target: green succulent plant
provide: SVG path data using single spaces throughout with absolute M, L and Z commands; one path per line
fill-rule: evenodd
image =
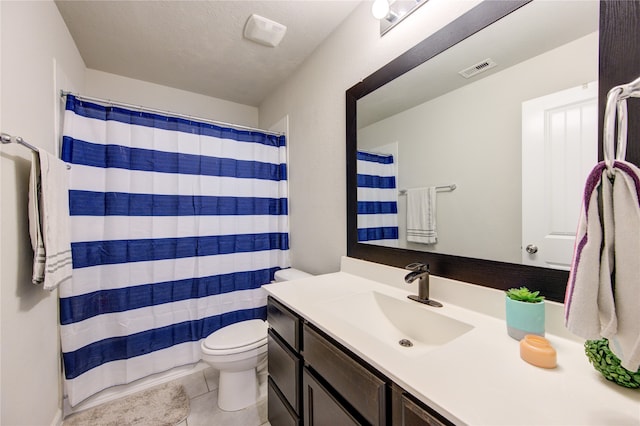
M 624 387 L 631 388 L 640 388 L 640 369 L 635 372 L 631 372 L 620 365 L 620 360 L 610 351 L 607 338 L 598 340 L 587 340 L 584 345 L 586 354 L 589 360 L 596 370 L 600 372 L 606 379 L 614 382 Z
M 538 291 L 531 292 L 528 288 L 523 286 L 519 288 L 512 288 L 506 291 L 506 294 L 510 299 L 523 302 L 532 303 L 538 303 L 544 301 L 544 296 L 540 296 Z

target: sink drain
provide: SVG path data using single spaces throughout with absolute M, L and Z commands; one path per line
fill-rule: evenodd
M 413 345 L 413 344 L 410 340 L 406 339 L 402 339 L 398 342 L 401 346 L 406 347 L 412 347 Z

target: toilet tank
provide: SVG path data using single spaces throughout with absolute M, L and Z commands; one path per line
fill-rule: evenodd
M 303 271 L 297 269 L 291 268 L 282 269 L 275 272 L 274 278 L 274 282 L 280 282 L 287 281 L 304 278 L 313 276 L 312 275 Z

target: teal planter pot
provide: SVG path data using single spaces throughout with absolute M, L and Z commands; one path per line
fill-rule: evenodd
M 544 336 L 545 332 L 545 302 L 534 303 L 524 302 L 513 300 L 506 296 L 506 317 L 507 329 L 509 336 L 519 341 L 527 334 L 532 334 Z

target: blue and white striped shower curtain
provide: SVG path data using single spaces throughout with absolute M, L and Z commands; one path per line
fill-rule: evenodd
M 258 132 L 242 131 L 184 119 L 102 105 L 67 96 L 63 141 L 63 160 L 72 164 L 70 182 L 70 202 L 73 280 L 60 286 L 60 321 L 66 392 L 72 406 L 103 389 L 198 361 L 200 357 L 199 341 L 223 326 L 240 321 L 266 317 L 266 294 L 260 286 L 271 281 L 276 270 L 289 266 L 288 211 L 285 138 Z
M 357 177 L 358 241 L 381 245 L 392 246 L 398 246 L 398 225 L 397 204 L 398 192 L 396 184 L 396 168 L 393 155 L 381 154 L 357 151 Z

